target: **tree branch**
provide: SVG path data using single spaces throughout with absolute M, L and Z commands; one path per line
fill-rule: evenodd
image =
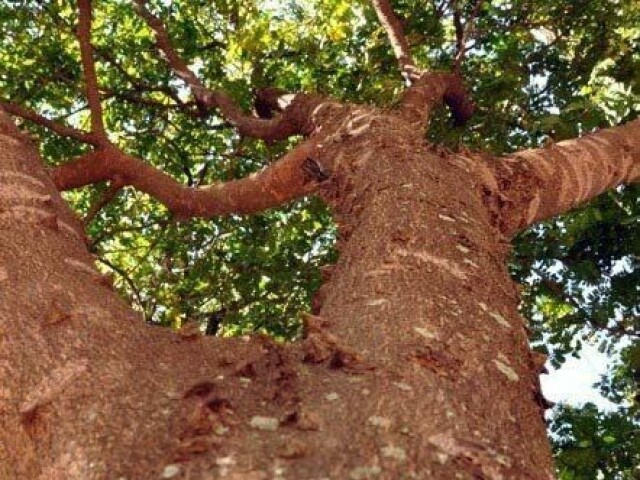
M 77 36 L 79 41 L 86 88 L 86 96 L 89 106 L 91 114 L 91 131 L 103 138 L 106 143 L 107 139 L 103 119 L 103 115 L 100 96 L 91 43 L 91 0 L 78 0 L 79 20 L 77 31 Z
M 477 0 L 472 13 L 463 26 L 462 20 L 462 13 L 459 7 L 457 0 L 454 0 L 452 5 L 453 9 L 453 16 L 456 35 L 456 53 L 454 59 L 452 71 L 459 74 L 467 49 L 466 44 L 469 39 L 473 37 L 475 25 L 475 22 L 478 17 L 483 4 L 483 0 Z
M 410 88 L 405 91 L 401 104 L 400 111 L 422 128 L 426 127 L 434 108 L 444 101 L 451 111 L 456 125 L 462 125 L 470 118 L 474 110 L 474 105 L 470 99 L 462 80 L 460 76 L 452 73 L 424 73 L 419 78 Z
M 12 102 L 0 100 L 0 108 L 13 115 L 30 121 L 34 123 L 42 126 L 62 136 L 74 139 L 92 145 L 97 146 L 102 144 L 102 138 L 94 133 L 85 132 L 66 125 L 61 124 L 45 117 L 33 111 Z
M 276 118 L 266 120 L 244 114 L 235 102 L 225 92 L 207 89 L 201 81 L 189 68 L 187 64 L 178 54 L 173 47 L 170 37 L 161 20 L 151 13 L 146 6 L 146 0 L 135 0 L 137 12 L 147 23 L 154 32 L 158 49 L 162 52 L 171 69 L 185 82 L 200 105 L 208 109 L 217 107 L 227 121 L 235 127 L 241 135 L 270 141 L 284 139 L 297 134 L 305 134 L 306 116 L 310 111 L 305 110 L 303 115 L 295 110 L 297 105 L 295 100 Z
M 411 74 L 417 70 L 415 63 L 411 54 L 410 49 L 403 30 L 403 26 L 394 12 L 388 0 L 371 0 L 379 20 L 386 32 L 392 47 L 395 56 L 398 61 L 399 67 L 402 75 L 412 80 Z
M 486 200 L 496 225 L 504 234 L 510 236 L 536 222 L 547 219 L 564 212 L 622 183 L 640 181 L 640 120 L 635 120 L 623 126 L 599 131 L 576 139 L 565 141 L 542 148 L 522 151 L 509 156 L 498 158 L 488 166 L 486 186 Z
M 102 194 L 98 201 L 93 204 L 88 212 L 83 219 L 83 223 L 86 227 L 96 216 L 100 211 L 100 210 L 114 199 L 123 186 L 121 181 L 120 181 L 119 177 L 116 177 Z
M 126 154 L 110 146 L 88 153 L 68 163 L 53 169 L 51 175 L 58 190 L 67 190 L 102 181 L 118 179 L 121 185 L 130 185 L 148 194 L 161 202 L 174 214 L 183 218 L 196 217 L 210 217 L 234 213 L 239 214 L 253 213 L 277 206 L 303 195 L 311 193 L 317 183 L 310 179 L 304 168 L 305 162 L 313 153 L 315 146 L 314 142 L 306 142 L 299 145 L 279 160 L 262 171 L 241 179 L 197 188 L 189 188 L 182 185 L 166 174 L 135 157 Z

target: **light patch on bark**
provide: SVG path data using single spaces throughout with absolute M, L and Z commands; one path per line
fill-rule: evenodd
M 0 133 L 0 137 L 2 140 L 2 142 L 5 142 L 15 147 L 20 147 L 22 144 L 22 142 L 14 136 L 5 134 L 4 133 Z
M 579 166 L 581 162 L 574 162 L 576 156 L 579 156 L 579 152 L 571 151 L 562 151 L 557 153 L 562 157 L 564 161 L 563 163 L 567 171 L 571 180 L 568 186 L 572 192 L 571 198 L 572 200 L 572 204 L 576 204 L 580 202 L 580 200 L 584 198 L 584 186 L 582 180 L 582 173 Z
M 352 480 L 366 480 L 380 475 L 382 471 L 380 467 L 376 466 L 369 467 L 357 467 L 351 470 L 348 477 Z
M 391 420 L 385 417 L 379 416 L 372 416 L 368 418 L 368 423 L 376 427 L 383 428 L 381 429 L 386 429 L 390 428 L 392 424 Z
M 438 338 L 438 335 L 431 331 L 425 328 L 421 327 L 414 327 L 414 330 L 420 335 L 424 338 L 428 340 L 432 340 Z
M 463 245 L 457 243 L 456 248 L 457 249 L 464 254 L 466 254 L 470 252 L 470 249 Z
M 402 382 L 392 382 L 394 383 L 392 384 L 401 390 L 406 391 L 412 391 L 413 389 L 411 386 L 406 383 Z
M 216 458 L 215 463 L 219 468 L 219 472 L 221 477 L 226 477 L 229 473 L 230 467 L 236 466 L 236 460 L 231 456 L 220 457 Z
M 426 252 L 410 252 L 404 249 L 397 249 L 397 254 L 402 257 L 413 257 L 426 263 L 430 263 L 449 272 L 453 276 L 461 280 L 467 279 L 467 276 L 463 270 L 456 264 L 446 259 L 436 257 Z
M 46 188 L 43 182 L 32 176 L 20 172 L 8 171 L 4 172 L 0 172 L 0 180 L 4 177 L 13 181 L 24 182 L 28 183 L 34 186 L 41 188 Z
M 531 224 L 536 217 L 541 203 L 541 199 L 539 193 L 536 193 L 534 197 L 530 202 L 526 220 L 527 224 Z
M 76 238 L 82 242 L 83 243 L 86 241 L 85 237 L 69 224 L 66 222 L 59 219 L 58 220 L 58 227 L 70 234 L 72 237 Z
M 360 135 L 370 128 L 371 120 L 375 115 L 374 113 L 363 112 L 362 114 L 360 110 L 357 110 L 352 117 L 348 119 L 346 126 L 346 131 L 350 136 L 355 137 Z
M 60 394 L 87 369 L 87 360 L 83 359 L 79 361 L 67 364 L 54 370 L 37 385 L 27 396 L 20 406 L 20 413 L 24 415 L 30 413 L 36 408 L 50 403 Z
M 450 222 L 455 222 L 457 221 L 453 218 L 447 215 L 439 213 L 438 216 L 441 219 Z
M 464 258 L 463 261 L 464 264 L 467 264 L 474 268 L 479 268 L 479 267 L 476 263 L 469 259 L 468 258 Z
M 340 398 L 338 393 L 334 392 L 332 392 L 325 395 L 325 399 L 332 402 L 337 400 Z
M 500 372 L 502 372 L 509 380 L 514 381 L 514 382 L 519 380 L 519 377 L 517 373 L 509 366 L 505 364 L 499 360 L 493 360 L 494 363 Z
M 354 161 L 355 166 L 360 167 L 364 167 L 373 156 L 375 151 L 371 150 L 366 150 L 364 154 L 358 156 L 358 157 L 355 163 Z
M 499 313 L 491 311 L 489 309 L 485 303 L 483 302 L 479 302 L 478 304 L 482 310 L 492 317 L 495 321 L 501 325 L 506 328 L 511 328 L 511 324 Z
M 495 462 L 493 455 L 480 445 L 473 443 L 459 441 L 449 432 L 434 435 L 429 438 L 428 442 L 435 447 L 440 450 L 436 457 L 443 465 L 452 457 L 457 457 L 464 458 L 476 465 L 489 480 L 503 480 L 504 478 L 500 472 L 498 467 L 490 464 Z
M 40 208 L 21 205 L 16 205 L 0 215 L 0 219 L 4 218 L 20 220 L 25 219 L 31 223 L 37 223 L 54 216 L 55 215 Z
M 557 170 L 559 171 L 561 178 L 561 183 L 559 189 L 558 196 L 558 200 L 557 204 L 562 205 L 572 204 L 567 202 L 567 198 L 572 198 L 570 189 L 568 185 L 568 177 L 565 166 L 561 165 Z
M 266 431 L 276 431 L 279 426 L 279 421 L 277 418 L 273 417 L 253 416 L 250 421 L 250 426 L 253 428 Z
M 165 466 L 162 472 L 161 477 L 161 478 L 166 479 L 174 478 L 175 477 L 180 474 L 181 471 L 179 466 L 175 464 L 172 464 Z
M 51 196 L 42 194 L 29 187 L 21 186 L 15 185 L 3 185 L 3 187 L 0 191 L 0 201 L 5 201 L 11 204 L 18 201 L 31 201 L 45 204 L 51 202 Z
M 379 306 L 389 302 L 389 300 L 384 298 L 380 298 L 378 299 L 374 299 L 366 301 L 366 305 L 369 306 Z
M 92 276 L 97 276 L 98 274 L 94 267 L 73 258 L 68 257 L 64 259 L 64 263 L 75 269 L 79 270 Z
M 391 445 L 389 445 L 382 448 L 381 451 L 383 457 L 390 458 L 397 460 L 398 462 L 402 462 L 406 461 L 407 457 L 406 452 L 403 448 Z

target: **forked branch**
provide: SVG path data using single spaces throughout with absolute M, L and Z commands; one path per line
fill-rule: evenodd
M 386 31 L 403 75 L 410 81 L 415 82 L 404 94 L 400 110 L 416 124 L 423 128 L 427 125 L 433 109 L 444 100 L 452 112 L 456 125 L 462 125 L 470 118 L 474 110 L 474 106 L 457 71 L 453 74 L 443 73 L 432 73 L 421 71 L 417 68 L 411 54 L 401 23 L 391 7 L 389 0 L 371 0 L 380 21 Z
M 169 35 L 162 21 L 149 10 L 146 5 L 146 0 L 135 0 L 137 12 L 146 22 L 154 32 L 157 47 L 162 53 L 171 69 L 187 84 L 199 105 L 207 109 L 217 108 L 229 123 L 236 127 L 241 135 L 270 141 L 284 139 L 296 134 L 305 134 L 304 128 L 305 124 L 304 117 L 296 109 L 297 105 L 295 101 L 276 118 L 267 120 L 244 114 L 244 113 L 228 94 L 222 91 L 208 89 L 180 56 L 174 48 Z M 305 111 L 305 115 L 311 112 Z
M 473 10 L 471 14 L 464 24 L 462 19 L 463 14 L 457 0 L 453 0 L 452 4 L 453 12 L 453 19 L 456 36 L 456 51 L 452 68 L 455 73 L 459 73 L 466 54 L 467 48 L 466 44 L 474 35 L 475 23 L 480 13 L 483 4 L 483 0 L 477 0 Z

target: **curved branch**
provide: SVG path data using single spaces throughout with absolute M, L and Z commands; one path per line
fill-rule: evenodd
M 456 125 L 462 125 L 470 118 L 474 110 L 474 106 L 460 76 L 452 73 L 424 73 L 404 94 L 400 108 L 403 115 L 422 127 L 426 126 L 434 108 L 444 101 L 451 111 Z
M 98 146 L 102 144 L 102 138 L 97 134 L 82 131 L 47 118 L 33 111 L 12 102 L 0 100 L 0 108 L 13 115 L 25 119 L 42 126 L 64 137 L 71 138 L 91 145 Z
M 546 147 L 518 152 L 512 155 L 495 159 L 495 163 L 489 164 L 487 170 L 490 174 L 486 186 L 487 203 L 493 217 L 494 224 L 506 235 L 510 236 L 534 223 L 567 211 L 620 184 L 640 181 L 640 120 L 635 120 L 622 126 L 599 131 L 576 139 L 565 141 Z
M 136 10 L 154 32 L 157 46 L 164 56 L 171 69 L 187 84 L 199 104 L 207 109 L 218 108 L 224 118 L 236 128 L 241 135 L 270 141 L 284 139 L 296 134 L 308 134 L 304 131 L 305 123 L 296 112 L 286 108 L 278 118 L 265 120 L 245 114 L 229 95 L 221 91 L 208 89 L 178 54 L 173 46 L 169 35 L 161 20 L 150 12 L 146 6 L 146 0 L 135 0 Z
M 383 26 L 386 32 L 392 47 L 395 56 L 398 61 L 401 73 L 406 76 L 417 70 L 415 63 L 411 54 L 409 45 L 406 39 L 402 25 L 398 18 L 395 14 L 388 0 L 372 0 L 372 3 L 380 22 Z
M 106 140 L 106 135 L 103 120 L 103 115 L 97 78 L 93 56 L 93 49 L 91 45 L 91 0 L 78 0 L 79 20 L 77 31 L 77 36 L 79 41 L 85 80 L 86 90 L 86 96 L 89 106 L 91 114 L 91 128 L 92 132 L 101 136 Z
M 305 162 L 314 153 L 315 142 L 306 142 L 299 145 L 275 163 L 260 171 L 242 179 L 196 188 L 185 187 L 166 174 L 135 157 L 126 154 L 110 146 L 91 152 L 52 170 L 51 175 L 58 190 L 67 190 L 106 180 L 117 180 L 120 185 L 130 185 L 148 194 L 161 202 L 174 214 L 182 218 L 197 217 L 209 217 L 234 213 L 239 214 L 254 213 L 278 206 L 296 198 L 312 192 L 316 184 L 305 171 Z

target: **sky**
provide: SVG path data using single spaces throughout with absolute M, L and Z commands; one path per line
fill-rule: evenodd
M 548 365 L 550 373 L 546 375 L 541 375 L 541 384 L 545 397 L 554 403 L 566 403 L 573 406 L 579 406 L 589 402 L 593 403 L 603 410 L 615 410 L 615 405 L 600 395 L 597 389 L 593 388 L 593 384 L 600 380 L 601 375 L 605 373 L 611 360 L 607 355 L 599 352 L 596 346 L 583 343 L 582 355 L 580 359 L 569 357 L 559 370 L 555 370 Z

